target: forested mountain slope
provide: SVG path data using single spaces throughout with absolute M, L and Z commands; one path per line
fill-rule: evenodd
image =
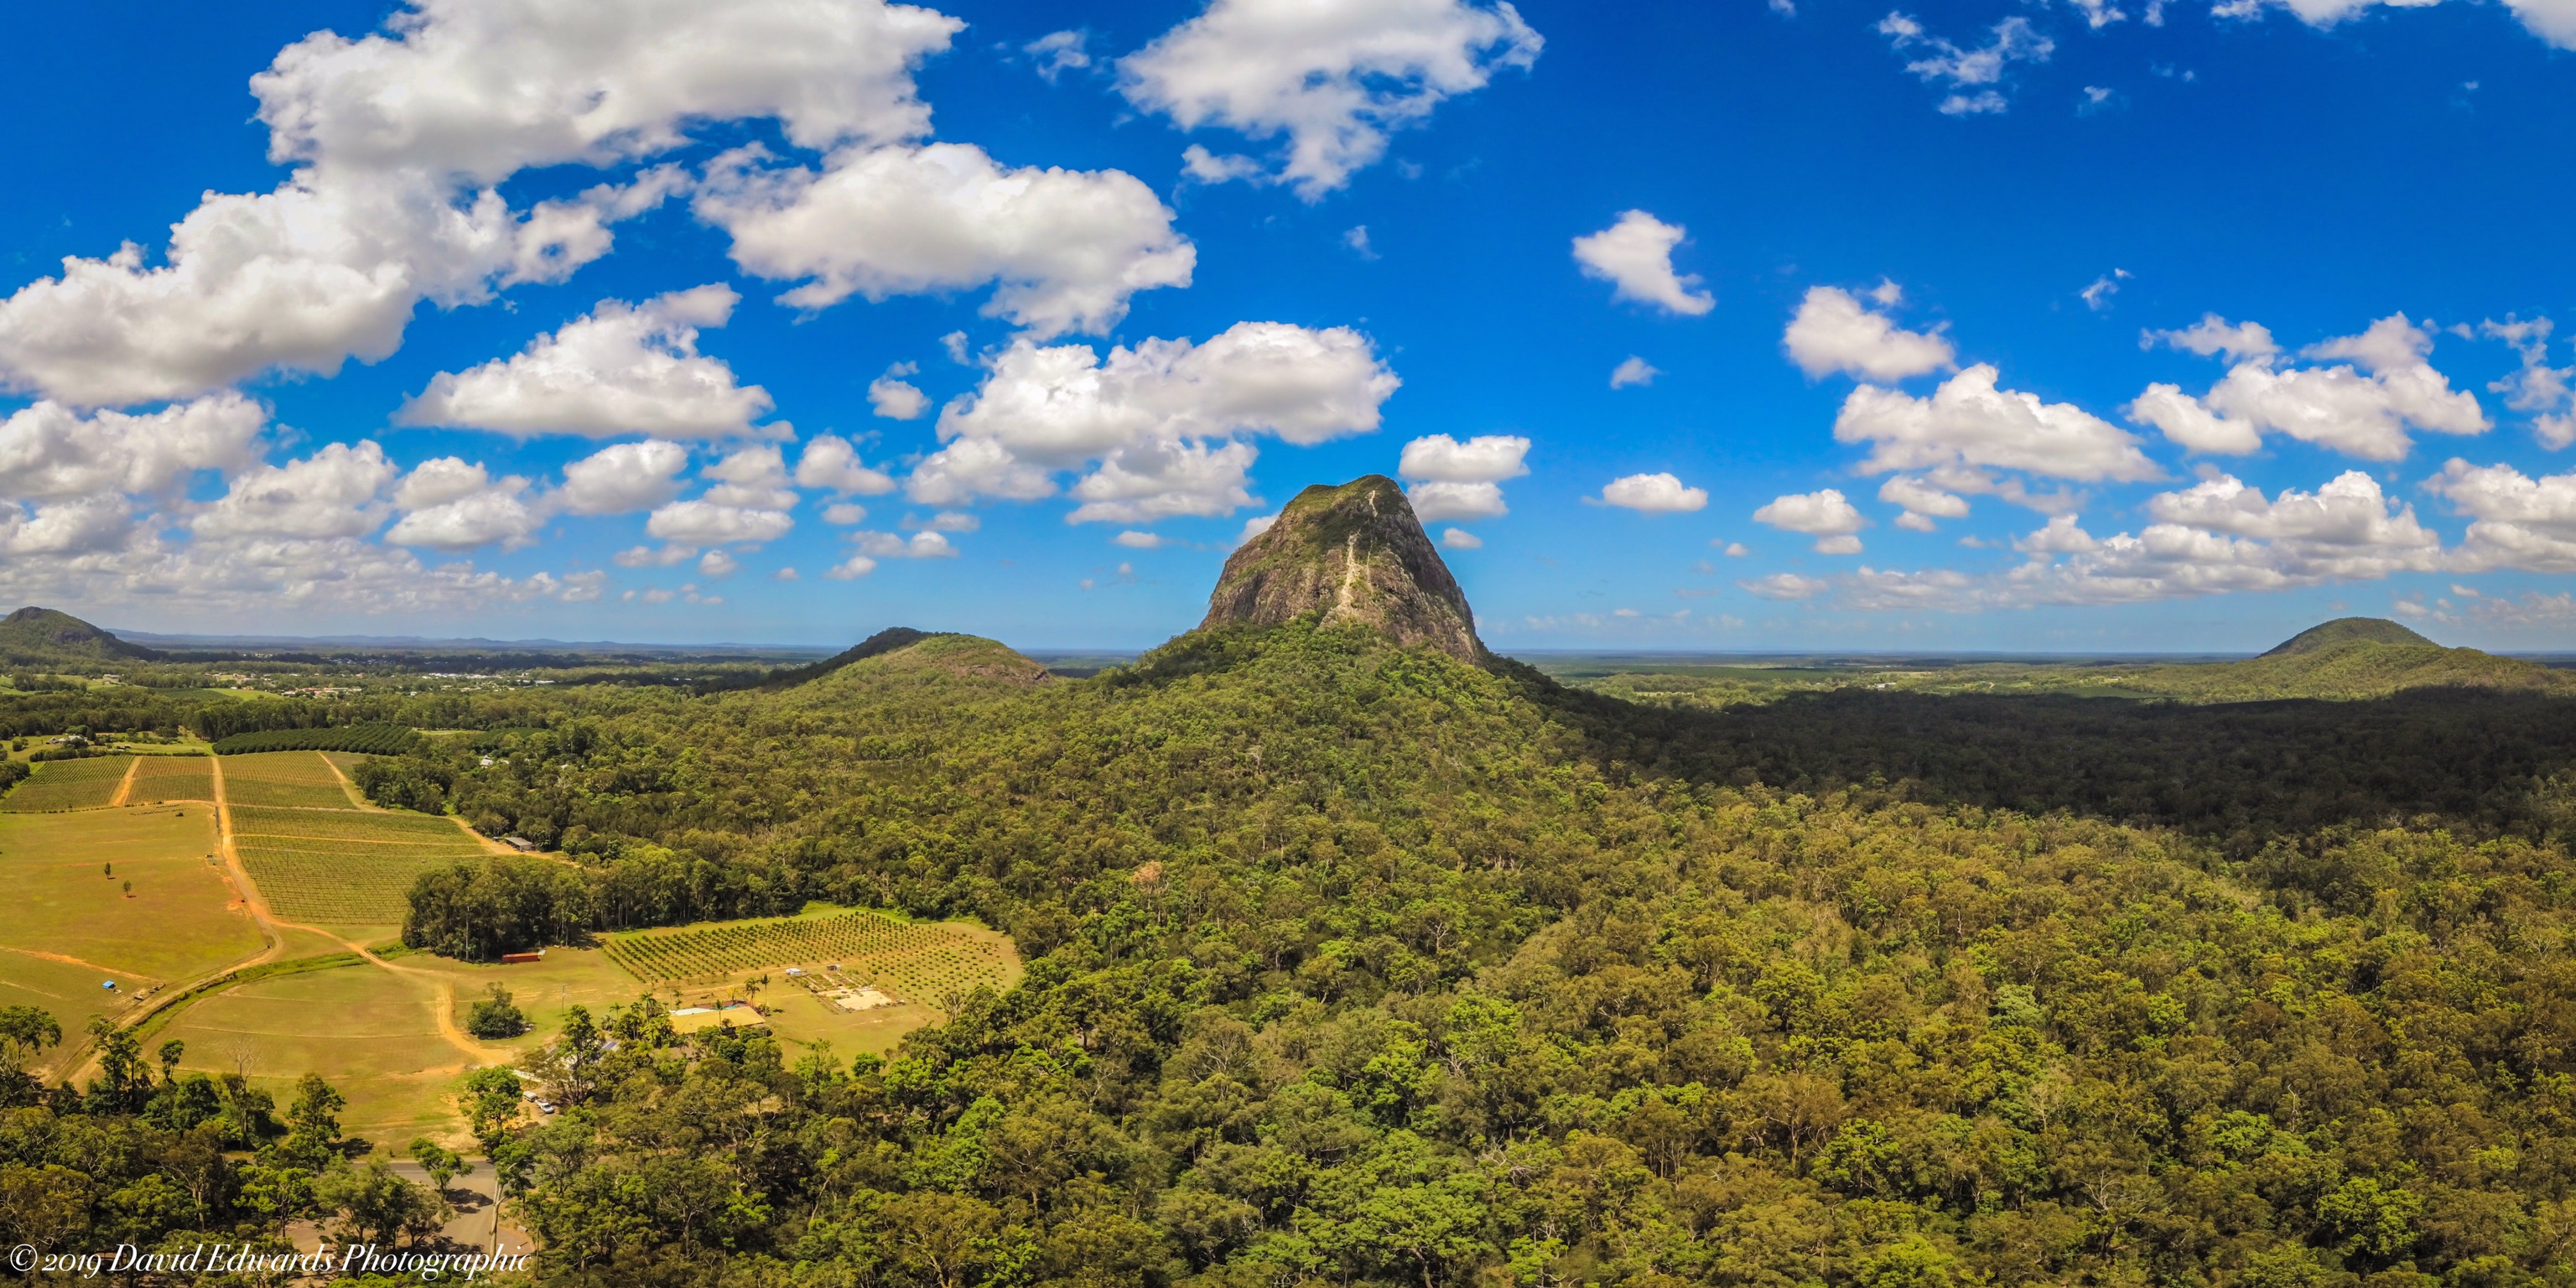
M 2572 721 L 2535 698 L 2194 706 L 1848 693 L 1730 713 L 1642 709 L 1313 619 L 1195 632 L 1097 679 L 1057 680 L 994 642 L 933 636 L 778 693 L 597 695 L 449 756 L 389 762 L 376 785 L 436 784 L 470 820 L 562 843 L 589 866 L 551 889 L 576 924 L 631 924 L 784 909 L 816 897 L 989 918 L 1032 959 L 1026 983 L 910 1040 L 899 1059 L 781 1065 L 765 1040 L 676 1044 L 645 1011 L 625 1016 L 619 1052 L 587 1051 L 580 1106 L 540 1130 L 488 1128 L 566 1283 L 1893 1285 L 2059 1282 L 2420 1285 L 2560 1282 L 2576 1250 L 2576 969 L 2566 955 L 2576 877 L 2565 850 Z
M 2263 654 L 2267 657 L 2315 652 L 2357 642 L 2430 647 L 2438 647 L 2434 641 L 2397 622 L 2375 618 L 2348 617 L 2334 619 L 2303 631 Z
M 154 659 L 164 656 L 155 650 L 126 641 L 83 620 L 57 610 L 28 605 L 0 618 L 0 666 L 88 666 Z

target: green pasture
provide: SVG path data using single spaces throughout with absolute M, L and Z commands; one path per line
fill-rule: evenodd
M 213 810 L 200 804 L 82 812 L 74 815 L 0 815 L 0 878 L 8 891 L 9 914 L 0 918 L 0 947 L 57 954 L 158 980 L 180 980 L 215 969 L 259 950 L 262 939 L 219 866 L 207 860 L 217 849 Z
M 157 985 L 184 982 L 255 954 L 263 941 L 220 868 L 206 860 L 216 850 L 213 811 L 207 806 L 185 805 L 86 811 L 68 814 L 0 814 L 0 881 L 9 894 L 9 915 L 0 916 L 0 1005 L 36 1005 L 53 1013 L 67 1036 L 83 1031 L 94 1015 L 123 1013 L 137 995 Z M 111 978 L 120 986 L 112 992 L 99 986 Z
M 400 958 L 400 964 L 445 976 L 455 988 L 455 1022 L 462 1028 L 473 1003 L 487 995 L 488 986 L 497 983 L 507 989 L 535 1027 L 529 1035 L 504 1045 L 525 1049 L 557 1032 L 568 1010 L 575 1005 L 586 1006 L 594 1017 L 602 1016 L 608 1007 L 633 1003 L 651 991 L 599 950 L 554 947 L 539 962 L 507 965 L 460 962 L 423 953 Z
M 493 981 L 506 987 L 537 1027 L 514 1041 L 487 1043 L 494 1063 L 505 1062 L 556 1033 L 569 1006 L 584 1005 L 595 1015 L 641 996 L 641 987 L 597 950 L 554 949 L 542 963 L 512 966 L 464 964 L 417 953 L 393 959 L 401 972 L 360 964 L 253 981 L 197 1001 L 151 1034 L 151 1047 L 174 1038 L 186 1044 L 181 1067 L 216 1072 L 242 1071 L 278 1091 L 308 1071 L 320 1074 L 350 1099 L 342 1124 L 350 1134 L 397 1147 L 422 1133 L 464 1143 L 464 1123 L 448 1096 L 471 1062 L 440 1035 L 433 1007 L 440 1004 L 439 982 L 452 986 L 457 1026 Z
M 809 1047 L 825 1041 L 841 1057 L 864 1053 L 891 1054 L 905 1034 L 944 1018 L 934 1006 L 911 1002 L 859 1012 L 848 1012 L 820 997 L 773 975 L 771 986 L 760 991 L 757 1004 L 769 1012 L 769 1030 L 783 1042 L 790 1064 Z
M 0 1006 L 33 1006 L 51 1013 L 63 1031 L 67 1045 L 78 1042 L 93 1018 L 100 1015 L 121 1015 L 130 1008 L 131 999 L 148 985 L 143 977 L 29 956 L 15 949 L 0 948 Z M 112 992 L 99 986 L 106 980 L 116 980 L 120 988 Z
M 181 1067 L 212 1072 L 244 1072 L 287 1100 L 292 1082 L 307 1072 L 320 1074 L 350 1099 L 342 1121 L 347 1132 L 398 1147 L 420 1133 L 452 1134 L 458 1122 L 445 1097 L 467 1065 L 464 1056 L 439 1037 L 433 1020 L 434 990 L 424 981 L 362 963 L 257 980 L 199 999 L 154 1033 L 152 1046 L 174 1039 L 186 1044 Z

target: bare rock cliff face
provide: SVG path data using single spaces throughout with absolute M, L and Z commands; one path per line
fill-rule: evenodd
M 1471 663 L 1482 663 L 1486 652 L 1474 631 L 1472 609 L 1395 481 L 1373 474 L 1340 486 L 1312 485 L 1290 502 L 1270 529 L 1242 546 L 1228 561 L 1213 594 L 1203 628 L 1232 624 L 1275 625 L 1318 612 L 1327 624 L 1359 624 L 1379 630 L 1401 645 L 1430 647 Z

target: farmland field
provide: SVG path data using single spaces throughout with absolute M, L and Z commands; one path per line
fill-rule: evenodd
M 130 996 L 150 986 L 148 981 L 131 973 L 99 970 L 88 966 L 28 956 L 12 950 L 0 949 L 0 1007 L 31 1006 L 51 1013 L 68 1040 L 83 1032 L 94 1016 L 123 1013 Z M 114 980 L 120 987 L 114 993 L 100 987 L 103 980 Z
M 206 858 L 217 849 L 213 811 L 201 805 L 85 811 L 77 814 L 0 816 L 0 877 L 11 895 L 8 914 L 0 917 L 0 1004 L 38 1004 L 55 1013 L 68 1035 L 145 987 L 201 975 L 257 952 L 263 941 L 220 868 Z M 99 987 L 108 978 L 120 984 L 114 992 Z
M 234 806 L 265 806 L 331 810 L 354 810 L 356 806 L 330 765 L 318 752 L 307 750 L 224 756 L 222 765 L 227 799 Z
M 420 1131 L 440 1129 L 454 1119 L 445 1095 L 467 1061 L 438 1036 L 433 1019 L 431 990 L 423 983 L 363 963 L 253 981 L 197 1001 L 152 1037 L 155 1043 L 173 1038 L 186 1043 L 182 1067 L 212 1072 L 243 1071 L 283 1099 L 291 1097 L 293 1081 L 307 1070 L 320 1074 L 351 1100 L 342 1122 L 349 1133 L 399 1145 Z
M 287 920 L 347 925 L 399 925 L 407 910 L 407 894 L 420 873 L 482 855 L 481 845 L 447 820 L 427 816 L 343 810 L 330 811 L 243 806 L 232 809 L 236 848 L 245 867 L 277 914 Z
M 236 800 L 232 812 L 233 829 L 241 836 L 320 839 L 371 844 L 461 846 L 472 852 L 480 852 L 479 842 L 448 819 L 424 814 L 349 809 L 325 810 L 245 805 Z
M 1005 988 L 1018 974 L 1017 961 L 1000 937 L 958 926 L 908 923 L 868 911 L 837 911 L 824 914 L 612 935 L 606 940 L 609 954 L 640 979 L 656 984 L 715 979 L 793 965 L 817 970 L 838 963 L 834 978 L 852 984 L 878 984 L 905 1000 L 935 1007 L 982 984 Z
M 469 964 L 415 954 L 395 961 L 407 974 L 361 965 L 254 981 L 198 1002 L 150 1037 L 153 1045 L 173 1037 L 187 1043 L 181 1068 L 211 1072 L 235 1072 L 238 1060 L 250 1076 L 286 1101 L 294 1079 L 307 1069 L 319 1073 L 350 1099 L 341 1121 L 348 1133 L 397 1147 L 424 1132 L 464 1146 L 463 1122 L 448 1099 L 467 1059 L 438 1034 L 434 1012 L 442 980 L 453 989 L 457 1022 L 491 982 L 509 988 L 537 1028 L 520 1039 L 486 1044 L 497 1063 L 554 1035 L 570 1005 L 583 1005 L 599 1016 L 611 1005 L 635 1001 L 640 987 L 601 952 L 557 948 L 540 964 L 507 967 Z
M 134 781 L 128 800 L 135 803 L 151 803 L 167 801 L 213 801 L 211 757 L 193 756 L 144 756 L 137 759 Z
M 108 756 L 40 763 L 33 767 L 33 775 L 0 801 L 0 812 L 33 813 L 99 808 L 111 805 L 135 757 L 130 756 Z

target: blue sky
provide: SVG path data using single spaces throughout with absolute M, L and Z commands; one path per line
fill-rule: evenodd
M 1143 647 L 1195 624 L 1225 553 L 1302 485 L 1404 470 L 1496 648 L 2168 650 L 2254 648 L 2340 612 L 2401 616 L 2448 643 L 2557 649 L 2576 622 L 2576 411 L 2569 394 L 2576 268 L 2564 251 L 2576 109 L 2576 14 L 2564 0 L 2495 4 L 1849 4 L 1178 3 L 900 6 L 445 0 L 435 5 L 279 4 L 220 14 L 116 3 L 0 15 L 12 200 L 0 206 L 0 595 L 138 629 L 837 643 L 892 623 L 982 632 L 1025 647 Z

